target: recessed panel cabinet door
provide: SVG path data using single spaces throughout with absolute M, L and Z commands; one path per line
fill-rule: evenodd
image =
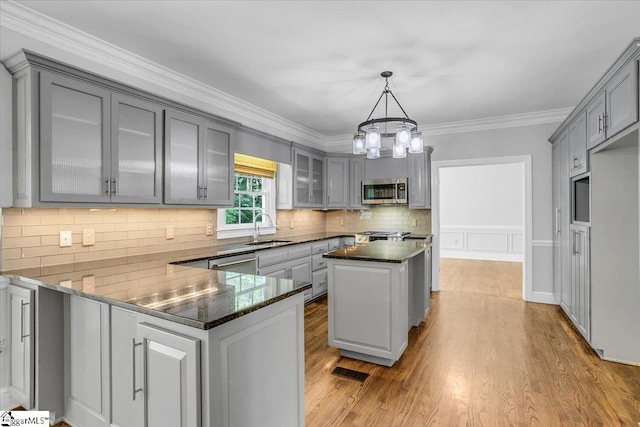
M 10 349 L 9 362 L 9 395 L 25 408 L 30 409 L 34 407 L 34 355 L 34 311 L 33 306 L 35 291 L 9 284 L 8 288 L 9 330 L 9 345 Z
M 162 110 L 160 106 L 131 97 L 113 93 L 112 97 L 111 164 L 111 198 L 113 202 L 152 203 L 161 203 L 162 199 L 161 183 L 162 173 Z
M 40 195 L 41 201 L 80 202 L 109 202 L 110 140 L 110 92 L 99 87 L 65 77 L 42 72 L 40 84 L 40 152 L 41 158 Z
M 142 342 L 144 378 L 143 390 L 145 402 L 144 426 L 150 426 L 200 427 L 201 423 L 200 370 L 200 341 L 186 336 L 168 331 L 142 322 L 138 327 L 138 342 Z
M 326 208 L 347 208 L 349 205 L 349 158 L 337 158 L 329 157 L 327 160 L 327 201 Z
M 195 117 L 175 111 L 166 110 L 165 118 L 165 202 L 179 204 L 201 204 L 203 195 L 202 185 L 200 181 L 200 166 L 201 162 L 200 149 L 201 129 L 203 125 L 201 120 Z
M 638 61 L 632 61 L 620 71 L 607 88 L 607 138 L 610 138 L 638 120 Z

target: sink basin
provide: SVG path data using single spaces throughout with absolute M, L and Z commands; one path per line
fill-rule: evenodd
M 270 245 L 274 245 L 280 243 L 289 243 L 292 241 L 288 240 L 276 239 L 273 239 L 269 240 L 261 240 L 254 242 L 248 242 L 244 243 L 244 245 L 255 246 Z

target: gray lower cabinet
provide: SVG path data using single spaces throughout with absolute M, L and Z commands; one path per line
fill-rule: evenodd
M 8 347 L 10 351 L 9 358 L 9 374 L 7 384 L 10 396 L 26 409 L 34 408 L 34 393 L 35 389 L 34 376 L 35 327 L 34 314 L 35 291 L 15 285 L 8 285 L 7 290 L 8 310 L 9 314 L 8 319 Z
M 47 202 L 149 203 L 158 204 L 162 202 L 162 126 L 162 108 L 156 104 L 108 90 L 100 86 L 57 74 L 43 71 L 40 75 L 40 201 Z
M 312 267 L 311 258 L 312 248 L 310 244 L 301 244 L 292 246 L 285 248 L 281 248 L 257 252 L 257 270 L 255 274 L 264 276 L 291 279 L 298 281 L 311 282 L 312 276 L 311 277 Z M 312 298 L 312 288 L 304 292 L 305 301 Z
M 168 204 L 215 206 L 222 207 L 231 207 L 233 203 L 233 150 L 232 145 L 233 129 L 197 116 L 173 110 L 165 110 L 165 165 L 164 202 Z
M 201 426 L 201 340 L 172 330 L 171 322 L 158 322 L 154 320 L 152 325 L 137 313 L 115 307 L 111 307 L 111 333 L 112 349 L 111 354 L 112 426 L 129 427 L 166 425 L 185 426 Z
M 570 230 L 569 187 L 568 136 L 565 131 L 553 144 L 552 153 L 552 198 L 554 218 L 553 245 L 553 288 L 555 298 L 568 315 L 571 311 L 570 272 L 570 255 L 569 240 Z
M 571 225 L 572 248 L 571 267 L 571 282 L 573 306 L 571 313 L 571 317 L 578 329 L 588 342 L 590 339 L 590 308 L 591 304 L 590 283 L 590 251 L 589 226 Z
M 326 209 L 345 209 L 349 207 L 349 192 L 350 186 L 346 184 L 349 182 L 349 158 L 345 157 L 327 157 L 326 164 L 327 173 L 326 174 L 327 192 Z

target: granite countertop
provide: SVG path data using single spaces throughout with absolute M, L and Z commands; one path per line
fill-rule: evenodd
M 122 258 L 13 271 L 2 274 L 10 278 L 70 294 L 92 299 L 201 329 L 207 330 L 310 288 L 311 283 L 233 272 L 215 271 L 170 264 L 166 253 Z
M 327 258 L 349 260 L 365 261 L 401 263 L 424 251 L 430 244 L 428 243 L 414 240 L 396 241 L 377 240 L 369 243 L 340 249 L 323 254 L 323 258 Z

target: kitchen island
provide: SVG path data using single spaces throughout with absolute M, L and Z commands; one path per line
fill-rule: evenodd
M 7 272 L 11 315 L 12 343 L 12 384 L 31 399 L 30 408 L 51 411 L 54 420 L 64 419 L 75 426 L 150 426 L 154 425 L 201 426 L 256 425 L 269 426 L 304 426 L 304 291 L 310 288 L 310 283 L 233 272 L 213 271 L 172 264 L 173 254 L 152 254 Z M 35 386 L 31 390 L 20 375 L 33 371 Z M 17 369 L 19 360 L 14 354 L 23 356 L 21 369 Z
M 391 367 L 401 356 L 408 344 L 408 332 L 411 327 L 419 324 L 429 311 L 430 283 L 427 268 L 429 264 L 425 250 L 430 243 L 410 241 L 394 242 L 379 240 L 370 243 L 337 250 L 323 255 L 328 261 L 328 333 L 329 345 L 339 348 L 343 356 Z

